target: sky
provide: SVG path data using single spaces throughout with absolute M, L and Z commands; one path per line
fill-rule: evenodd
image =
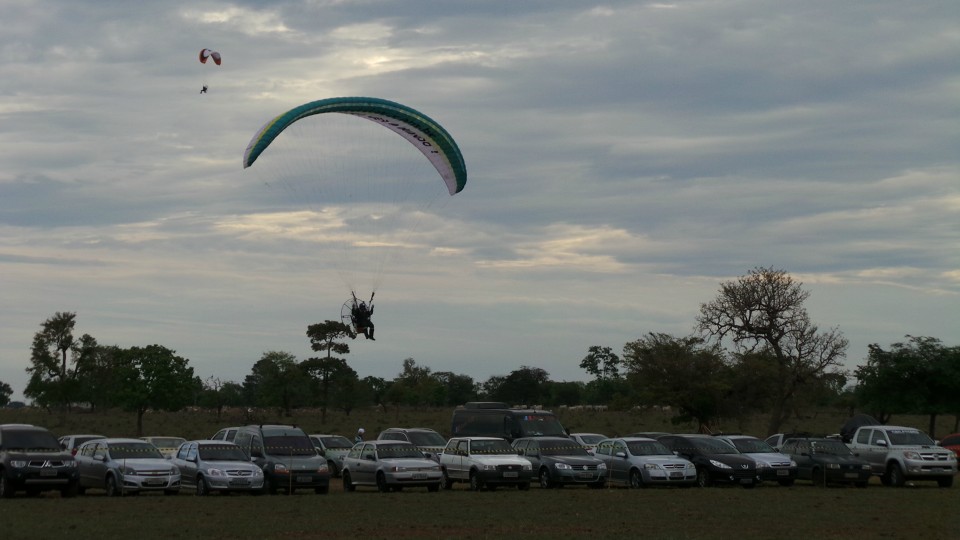
M 0 169 L 0 378 L 22 399 L 33 336 L 56 312 L 76 312 L 75 336 L 89 334 L 106 346 L 164 345 L 190 361 L 197 375 L 241 382 L 264 352 L 285 351 L 303 360 L 315 355 L 305 334 L 308 325 L 337 319 L 351 288 L 327 239 L 342 232 L 322 201 L 279 196 L 277 187 L 241 165 L 242 151 L 267 120 L 302 103 L 335 96 L 373 96 L 413 106 L 443 125 L 459 144 L 469 175 L 464 191 L 418 211 L 417 227 L 382 272 L 375 302 L 376 341 L 353 340 L 347 360 L 360 376 L 396 377 L 407 357 L 432 370 L 470 375 L 478 382 L 525 366 L 540 367 L 556 380 L 588 380 L 579 363 L 593 345 L 616 351 L 651 332 L 690 335 L 701 304 L 716 299 L 720 285 L 761 266 L 785 270 L 811 294 L 805 308 L 822 329 L 837 327 L 851 342 L 843 365 L 850 370 L 863 363 L 870 343 L 888 346 L 911 334 L 957 344 L 960 289 L 960 3 L 937 0 L 860 2 L 728 0 L 629 1 L 549 0 L 293 0 L 233 1 L 5 0 L 0 9 Z M 222 53 L 220 67 L 199 64 L 202 47 Z

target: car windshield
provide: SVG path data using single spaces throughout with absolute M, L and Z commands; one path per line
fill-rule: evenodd
M 745 439 L 738 438 L 730 440 L 741 453 L 749 454 L 750 453 L 775 453 L 778 452 L 767 443 L 758 439 L 746 438 Z
M 580 440 L 585 444 L 595 445 L 604 439 L 605 437 L 601 435 L 595 435 L 585 434 L 583 435 L 579 435 Z
M 241 448 L 235 445 L 211 444 L 199 446 L 199 456 L 201 460 L 210 461 L 249 461 Z
M 422 452 L 414 446 L 406 444 L 387 444 L 385 445 L 378 445 L 377 450 L 378 456 L 382 459 L 417 458 L 423 458 L 424 456 Z
M 697 438 L 692 440 L 693 447 L 700 451 L 709 454 L 739 454 L 738 450 L 729 444 L 720 440 L 704 438 Z
M 344 437 L 340 436 L 333 436 L 329 437 L 321 437 L 320 439 L 325 448 L 330 449 L 348 449 L 352 447 L 353 443 Z
M 845 444 L 840 441 L 813 441 L 811 444 L 811 450 L 813 454 L 822 455 L 848 456 L 852 454 L 851 450 Z
M 6 450 L 56 451 L 60 452 L 61 448 L 57 441 L 51 433 L 44 431 L 4 431 L 3 436 L 2 447 Z
M 111 458 L 115 460 L 134 459 L 163 459 L 163 455 L 159 451 L 153 444 L 146 442 L 139 443 L 137 442 L 124 442 L 120 443 L 108 443 Z
M 268 436 L 264 435 L 264 447 L 268 454 L 279 456 L 316 456 L 317 452 L 310 439 L 304 435 L 287 434 Z
M 635 441 L 633 442 L 629 442 L 627 446 L 631 454 L 637 456 L 660 455 L 672 455 L 672 452 L 668 448 L 658 441 Z
M 546 456 L 588 456 L 590 455 L 584 447 L 572 440 L 565 441 L 540 441 L 540 447 L 541 455 Z
M 523 436 L 567 436 L 562 426 L 555 416 L 546 414 L 529 414 L 516 417 Z
M 407 434 L 411 443 L 417 446 L 428 447 L 441 447 L 445 446 L 447 441 L 439 434 L 435 432 L 428 432 L 408 432 Z
M 176 448 L 180 446 L 186 440 L 182 438 L 164 437 L 156 437 L 149 439 L 153 444 L 159 448 Z
M 504 440 L 474 440 L 471 445 L 471 454 L 517 454 L 517 451 Z
M 891 445 L 914 446 L 932 446 L 936 444 L 929 436 L 922 432 L 910 430 L 887 430 Z

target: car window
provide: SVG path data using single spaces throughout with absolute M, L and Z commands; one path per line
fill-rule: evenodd
M 619 441 L 619 440 L 613 443 L 612 451 L 613 455 L 615 455 L 621 452 L 626 453 L 627 451 L 627 446 L 623 441 Z
M 914 430 L 889 430 L 888 435 L 892 445 L 932 446 L 936 443 L 925 433 Z
M 188 445 L 187 455 L 186 459 L 191 460 L 196 460 L 198 457 L 198 447 L 196 443 Z
M 613 442 L 609 440 L 603 440 L 598 443 L 596 451 L 597 454 L 606 455 L 611 455 L 611 451 L 613 444 Z
M 519 451 L 526 451 L 529 445 L 529 441 L 527 440 L 518 440 L 514 442 L 514 448 L 515 448 Z
M 352 447 L 348 454 L 348 458 L 355 459 L 359 459 L 362 447 L 363 446 L 358 444 Z
M 788 441 L 781 446 L 781 451 L 786 454 L 796 453 L 795 450 L 797 446 L 798 446 L 796 442 L 792 441 Z
M 221 444 L 216 444 L 192 445 L 191 454 L 193 456 L 199 455 L 199 458 L 205 461 L 248 461 L 242 450 L 234 444 L 226 443 Z
M 393 443 L 375 446 L 371 445 L 376 451 L 378 456 L 382 459 L 413 458 L 424 458 L 423 453 L 415 446 L 408 444 L 402 444 Z
M 748 438 L 737 438 L 728 440 L 741 452 L 744 453 L 774 453 L 777 451 L 767 443 L 758 439 Z
M 325 448 L 330 449 L 348 449 L 352 447 L 353 443 L 344 437 L 340 436 L 333 436 L 329 437 L 322 437 L 321 440 Z
M 541 454 L 547 456 L 588 456 L 590 455 L 584 446 L 572 440 L 564 440 L 562 441 L 540 441 L 539 446 Z
M 470 440 L 460 440 L 457 446 L 457 450 L 465 455 L 468 455 L 470 451 Z
M 439 433 L 428 431 L 418 431 L 416 432 L 410 432 L 407 434 L 410 442 L 417 446 L 431 447 L 444 446 L 446 441 Z
M 780 442 L 780 436 L 779 434 L 768 437 L 765 441 L 766 443 L 772 446 L 776 447 Z
M 177 459 L 185 460 L 189 449 L 190 444 L 182 444 L 178 450 L 176 455 Z
M 871 437 L 873 445 L 877 445 L 881 444 L 881 441 L 888 442 L 887 437 L 883 430 L 873 430 L 873 434 Z
M 111 459 L 115 460 L 132 459 L 143 459 L 148 458 L 163 459 L 163 456 L 157 448 L 151 443 L 145 441 L 143 442 L 131 442 L 109 443 L 109 451 Z
M 107 455 L 107 445 L 104 443 L 96 443 L 93 453 L 93 457 L 101 457 L 105 458 Z
M 363 446 L 361 453 L 361 459 L 372 459 L 376 457 L 376 452 L 374 446 L 369 444 Z
M 656 455 L 672 455 L 672 452 L 664 445 L 658 441 L 633 441 L 628 444 L 630 454 L 637 456 Z
M 873 430 L 867 429 L 861 429 L 857 436 L 857 444 L 869 444 L 871 435 Z

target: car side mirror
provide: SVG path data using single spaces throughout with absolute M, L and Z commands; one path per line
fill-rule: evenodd
M 887 441 L 885 440 L 877 440 L 876 443 L 876 445 L 881 446 L 887 446 Z

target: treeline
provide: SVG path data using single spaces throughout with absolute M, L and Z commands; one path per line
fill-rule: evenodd
M 526 366 L 479 381 L 465 374 L 434 370 L 407 357 L 394 378 L 362 377 L 348 364 L 349 342 L 358 336 L 350 326 L 330 320 L 308 326 L 306 333 L 316 356 L 303 360 L 283 351 L 265 352 L 242 381 L 227 381 L 215 376 L 200 379 L 186 360 L 160 345 L 126 348 L 101 345 L 89 334 L 75 339 L 76 313 L 58 313 L 43 323 L 34 338 L 25 396 L 41 407 L 69 410 L 79 405 L 95 409 L 120 408 L 138 412 L 138 430 L 147 409 L 177 410 L 188 405 L 222 410 L 227 407 L 276 408 L 282 415 L 303 407 L 320 408 L 323 422 L 330 408 L 348 413 L 361 406 L 452 407 L 474 399 L 550 407 L 600 404 L 619 411 L 641 406 L 670 406 L 678 422 L 695 422 L 708 431 L 719 419 L 744 418 L 759 414 L 769 417 L 768 432 L 776 432 L 792 417 L 801 418 L 810 410 L 831 407 L 866 412 L 886 422 L 894 414 L 929 414 L 931 436 L 937 415 L 960 415 L 960 347 L 949 347 L 932 337 L 911 337 L 886 349 L 871 344 L 865 364 L 850 373 L 841 368 L 848 342 L 836 328 L 821 330 L 811 322 L 803 306 L 809 294 L 784 271 L 759 267 L 734 281 L 723 283 L 716 299 L 701 305 L 693 336 L 652 333 L 624 345 L 620 355 L 607 346 L 591 346 L 579 364 L 591 381 L 553 381 L 545 368 Z M 9 385 L 0 382 L 0 404 L 12 394 Z

